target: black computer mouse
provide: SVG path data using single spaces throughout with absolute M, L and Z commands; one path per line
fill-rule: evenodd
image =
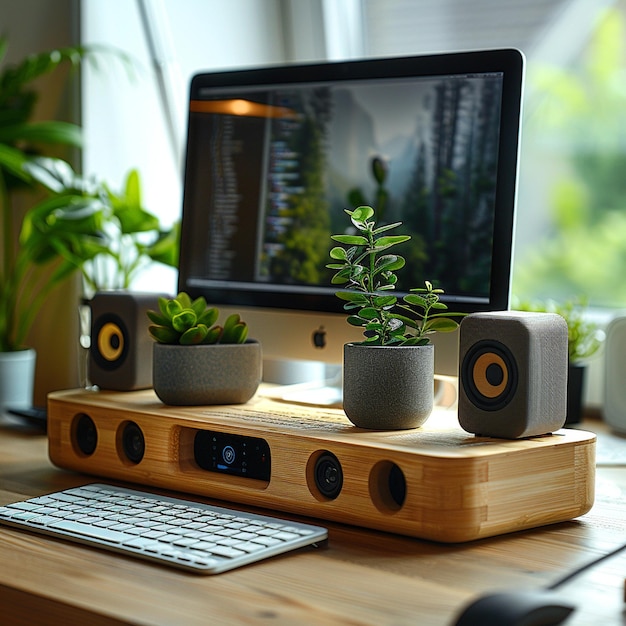
M 554 593 L 537 590 L 520 590 L 508 592 L 499 592 L 483 596 L 471 602 L 461 613 L 454 624 L 458 626 L 555 626 L 564 622 L 569 615 L 573 612 L 575 607 L 565 602 Z

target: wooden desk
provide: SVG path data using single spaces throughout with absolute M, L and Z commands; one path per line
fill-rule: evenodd
M 626 541 L 626 458 L 622 464 L 598 467 L 595 507 L 586 515 L 573 521 L 459 545 L 446 545 L 326 522 L 331 535 L 327 548 L 305 550 L 216 576 L 198 576 L 93 549 L 0 527 L 0 623 L 5 624 L 172 624 L 344 624 L 451 625 L 462 606 L 476 596 L 499 589 L 533 588 L 545 585 Z M 0 505 L 89 482 L 95 479 L 57 469 L 48 461 L 46 437 L 18 431 L 0 423 Z M 626 574 L 626 553 L 606 561 L 561 589 L 561 593 L 579 607 L 567 625 L 624 624 L 624 578 Z M 588 430 L 604 430 L 601 422 L 584 423 Z M 288 514 L 278 515 L 285 518 L 298 519 Z

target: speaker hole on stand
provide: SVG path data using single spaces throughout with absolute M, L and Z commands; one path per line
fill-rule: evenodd
M 406 480 L 403 472 L 399 466 L 390 461 L 380 461 L 371 469 L 369 481 L 370 496 L 375 506 L 382 512 L 394 512 L 400 510 L 404 504 L 406 497 Z
M 321 500 L 330 499 L 335 499 L 341 492 L 343 484 L 343 473 L 341 465 L 336 456 L 330 452 L 326 451 L 321 451 L 310 458 L 307 468 L 307 477 L 309 489 L 314 496 Z
M 121 425 L 118 431 L 118 454 L 122 460 L 126 460 L 133 464 L 138 464 L 143 458 L 145 451 L 145 441 L 143 433 L 141 429 L 135 422 L 127 421 Z
M 73 418 L 71 429 L 71 439 L 74 450 L 79 456 L 91 456 L 96 449 L 98 440 L 98 432 L 95 423 L 87 414 L 79 413 Z

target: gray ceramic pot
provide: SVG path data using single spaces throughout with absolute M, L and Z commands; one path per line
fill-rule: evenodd
M 182 346 L 155 343 L 153 349 L 153 384 L 156 394 L 166 405 L 188 405 L 241 404 L 251 399 L 260 384 L 262 372 L 262 355 L 260 342 L 250 340 L 242 344 L 223 344 Z
M 369 346 L 358 344 L 345 344 L 344 349 L 343 396 L 343 407 L 347 416 L 354 425 L 362 428 L 382 430 L 409 429 L 421 426 L 427 419 L 432 411 L 434 391 L 434 346 L 430 344 L 423 346 Z

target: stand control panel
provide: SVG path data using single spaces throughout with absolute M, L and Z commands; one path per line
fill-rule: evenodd
M 194 458 L 199 467 L 206 470 L 260 480 L 269 481 L 271 472 L 271 458 L 269 445 L 264 439 L 260 438 L 203 430 L 196 433 L 194 440 Z

